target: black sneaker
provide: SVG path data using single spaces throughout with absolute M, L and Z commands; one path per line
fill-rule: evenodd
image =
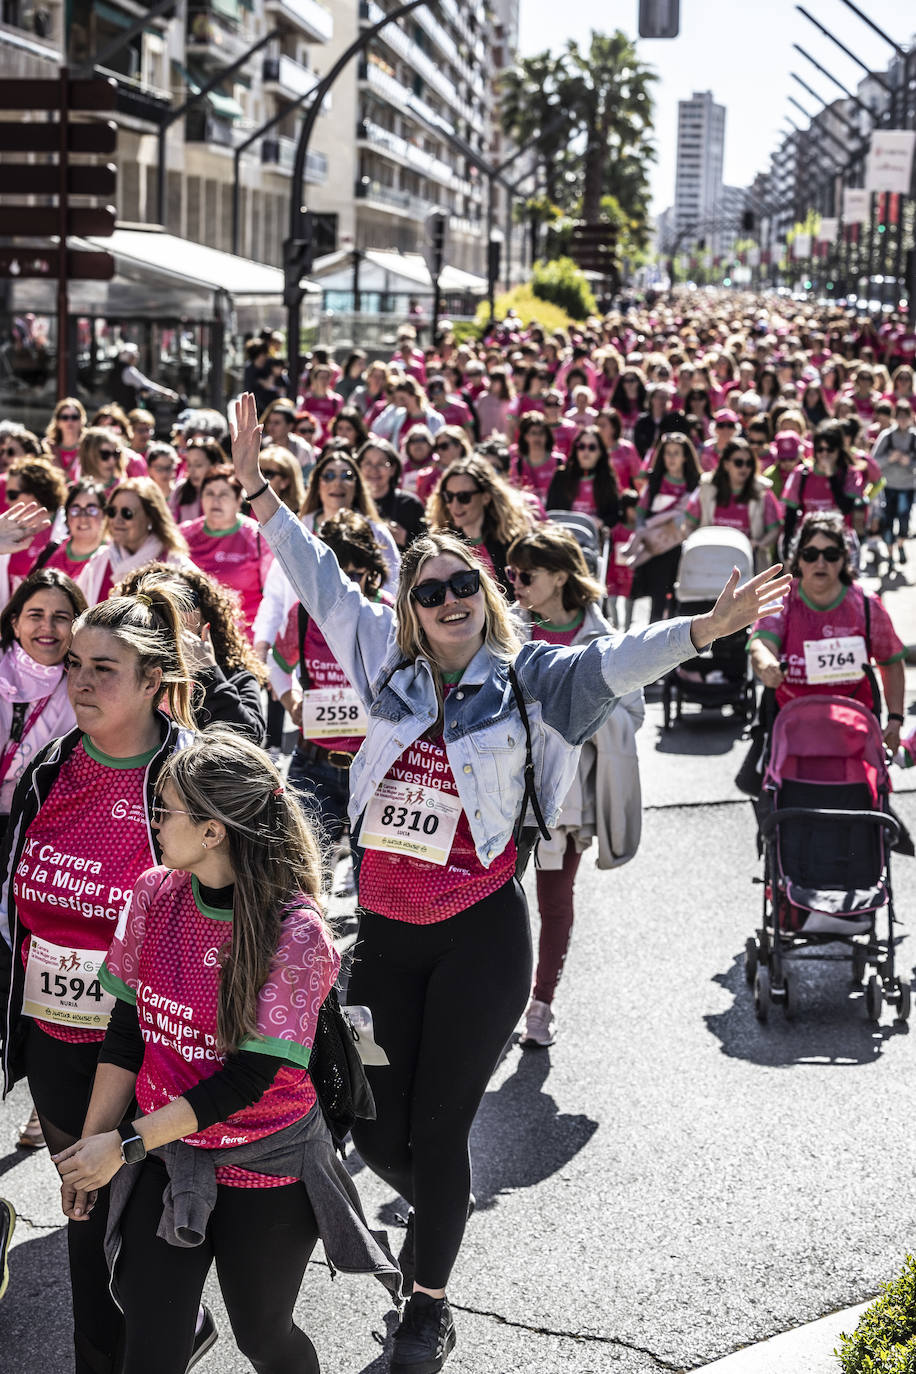
M 422 1292 L 412 1294 L 405 1308 L 403 1317 L 395 1333 L 390 1369 L 390 1374 L 438 1374 L 456 1343 L 454 1323 L 447 1298 L 436 1299 Z
M 186 1367 L 186 1374 L 196 1365 L 216 1342 L 218 1338 L 218 1333 L 213 1316 L 209 1309 L 204 1304 L 203 1309 L 203 1321 L 195 1335 L 191 1357 Z
M 16 1221 L 16 1214 L 12 1204 L 0 1197 L 0 1300 L 5 1293 L 8 1285 L 9 1276 L 8 1265 L 8 1252 Z

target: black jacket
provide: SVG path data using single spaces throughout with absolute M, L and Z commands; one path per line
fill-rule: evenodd
M 27 1027 L 21 1014 L 25 971 L 19 952 L 24 936 L 17 912 L 12 880 L 21 858 L 28 829 L 51 790 L 64 763 L 81 741 L 83 732 L 76 728 L 65 736 L 49 742 L 37 755 L 18 783 L 12 800 L 9 825 L 0 850 L 0 1009 L 0 1044 L 4 1081 L 3 1096 L 25 1073 L 23 1050 Z M 151 867 L 162 862 L 156 836 L 150 823 L 150 808 L 154 797 L 156 782 L 166 759 L 175 749 L 189 742 L 189 733 L 160 712 L 161 746 L 147 767 L 145 782 L 146 819 Z
M 199 705 L 195 704 L 195 715 L 201 729 L 210 724 L 221 724 L 236 730 L 261 747 L 265 744 L 266 730 L 260 685 L 252 673 L 243 668 L 227 675 L 218 665 L 214 664 L 195 672 L 195 682 L 205 690 L 203 700 Z

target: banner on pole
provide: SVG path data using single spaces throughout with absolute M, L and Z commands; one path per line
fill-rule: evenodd
M 874 130 L 872 134 L 865 174 L 865 189 L 871 191 L 890 191 L 907 194 L 910 188 L 914 145 L 916 141 L 916 132 L 905 130 Z
M 838 231 L 838 218 L 822 218 L 818 230 L 816 237 L 819 243 L 832 244 L 836 242 Z
M 870 203 L 871 191 L 864 189 L 845 189 L 843 199 L 843 219 L 847 226 L 867 223 L 870 217 Z

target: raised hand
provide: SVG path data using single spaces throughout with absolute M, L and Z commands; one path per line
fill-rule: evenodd
M 740 576 L 738 569 L 734 569 L 711 612 L 693 618 L 691 626 L 691 639 L 698 649 L 704 648 L 717 639 L 725 637 L 749 626 L 763 616 L 777 613 L 793 581 L 789 574 L 780 575 L 783 564 L 774 564 L 739 588 L 738 584 Z
M 37 532 L 51 524 L 51 520 L 47 511 L 37 501 L 16 501 L 8 510 L 0 514 L 0 554 L 10 553 L 27 546 Z
M 258 421 L 253 393 L 244 393 L 234 404 L 229 418 L 232 458 L 234 469 L 246 492 L 253 492 L 263 485 L 264 480 L 259 470 L 259 457 L 261 444 L 262 428 Z

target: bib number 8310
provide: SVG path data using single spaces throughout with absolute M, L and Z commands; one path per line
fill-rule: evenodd
M 439 818 L 434 814 L 429 812 L 424 815 L 420 810 L 409 811 L 404 807 L 398 807 L 391 805 L 385 805 L 381 813 L 381 825 L 387 827 L 405 828 L 418 833 L 422 832 L 428 836 L 435 835 L 439 825 Z

